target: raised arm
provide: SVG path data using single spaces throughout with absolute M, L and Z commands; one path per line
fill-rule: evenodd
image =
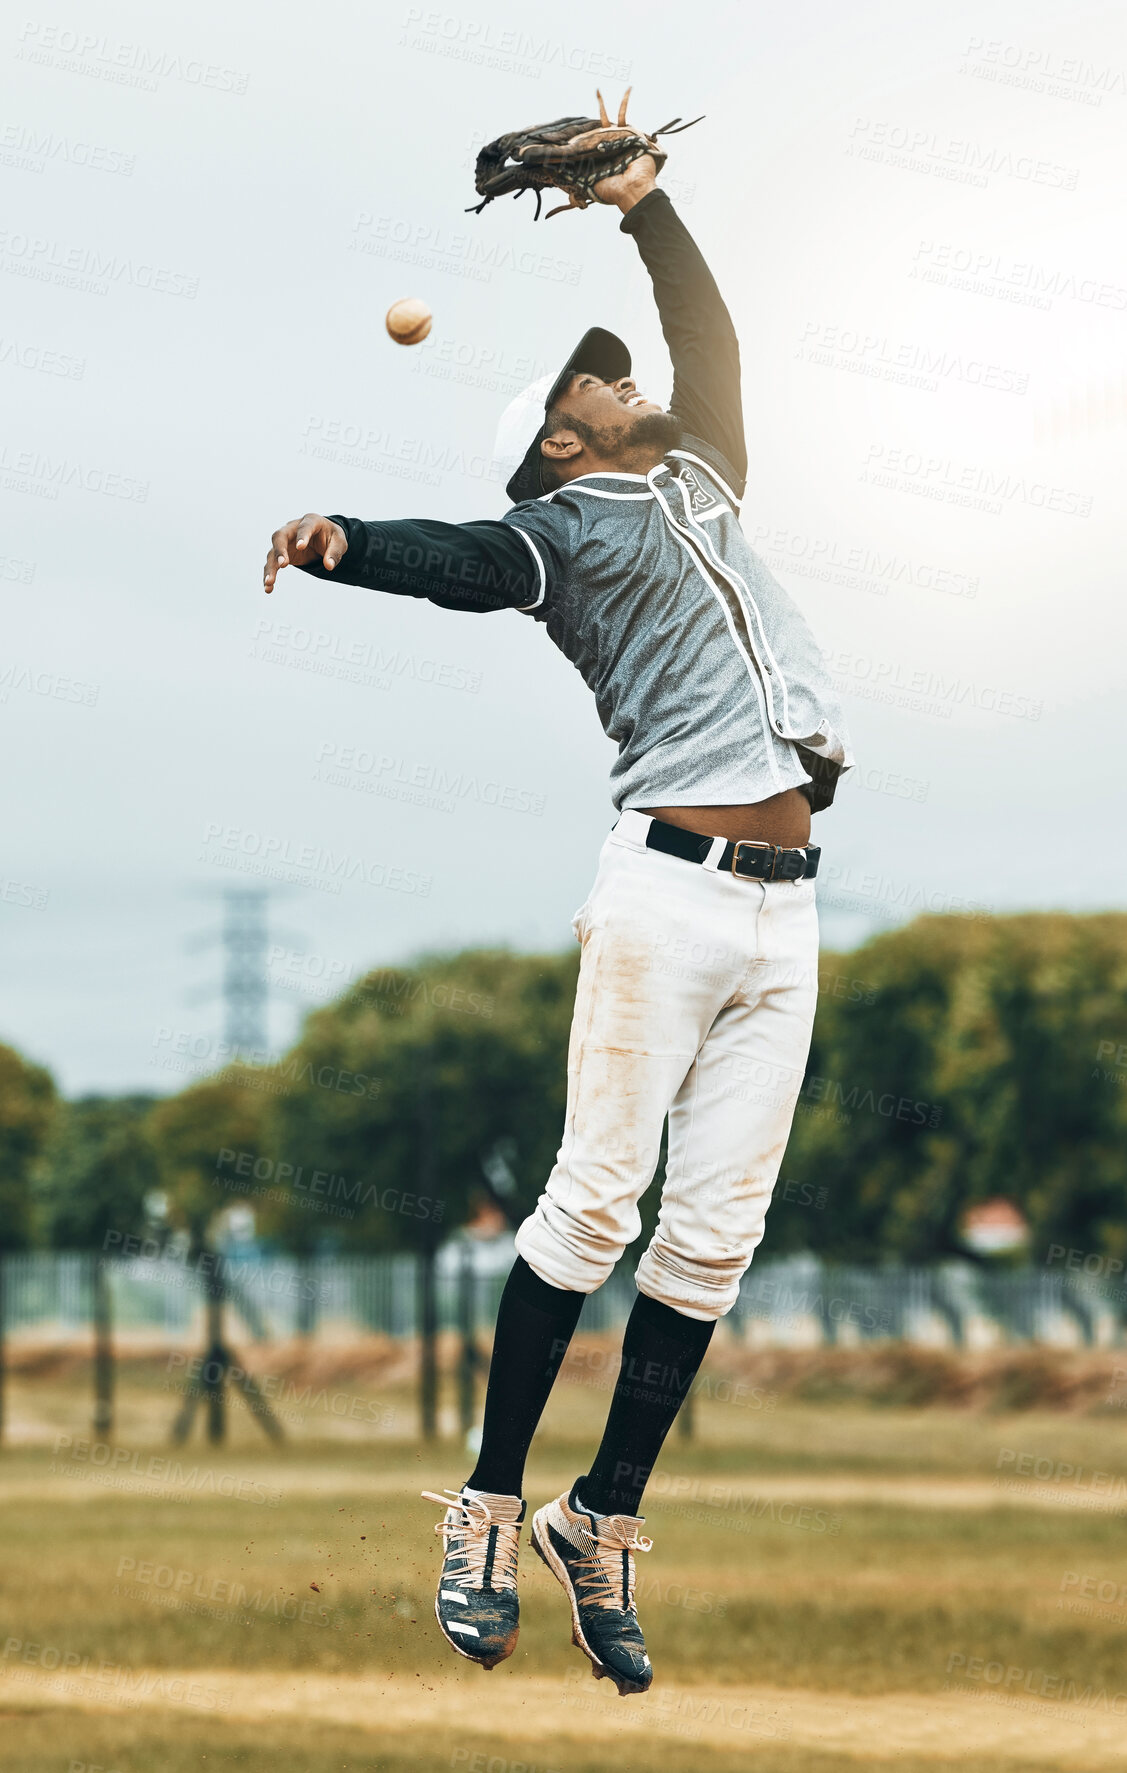
M 663 190 L 656 184 L 652 160 L 645 155 L 621 178 L 606 181 L 596 189 L 601 200 L 616 202 L 624 212 L 620 230 L 633 236 L 652 281 L 661 325 L 675 372 L 670 410 L 681 419 L 686 432 L 722 454 L 735 477 L 734 492 L 742 496 L 747 465 L 741 398 L 739 347 L 731 318 L 703 256 Z
M 535 553 L 507 524 L 487 520 L 458 525 L 432 520 L 367 522 L 354 518 L 309 514 L 275 531 L 264 570 L 264 590 L 272 592 L 278 571 L 291 563 L 318 577 L 428 600 L 444 608 L 482 613 L 503 608 L 533 609 L 542 601 L 545 590 L 546 556 L 543 548 Z

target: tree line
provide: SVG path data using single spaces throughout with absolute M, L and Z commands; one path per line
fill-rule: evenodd
M 212 1240 L 225 1208 L 253 1208 L 257 1238 L 268 1248 L 301 1256 L 432 1248 L 492 1194 L 516 1218 L 531 1208 L 552 1165 L 563 1122 L 567 1042 L 578 955 L 474 950 L 378 969 L 306 1018 L 296 1045 L 274 1065 L 233 1063 L 169 1096 L 60 1098 L 48 1071 L 0 1045 L 0 1247 L 124 1250 L 178 1233 L 198 1247 Z M 875 937 L 851 953 L 822 955 L 814 1042 L 766 1235 L 765 1252 L 812 1251 L 830 1260 L 922 1262 L 964 1252 L 960 1227 L 967 1207 L 1003 1195 L 1028 1217 L 1034 1258 L 1053 1245 L 1127 1259 L 1127 913 L 926 917 Z M 650 1235 L 658 1186 L 645 1199 L 643 1237 Z

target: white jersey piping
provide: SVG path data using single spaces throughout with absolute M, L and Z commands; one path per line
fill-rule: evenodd
M 532 602 L 523 606 L 515 606 L 521 612 L 526 612 L 538 608 L 545 598 L 547 582 L 545 566 L 541 555 L 530 535 L 514 523 L 508 526 L 513 529 L 520 535 L 527 545 L 532 555 L 538 570 L 540 582 L 540 589 L 539 596 Z

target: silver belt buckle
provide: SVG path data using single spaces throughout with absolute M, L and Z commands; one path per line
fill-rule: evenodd
M 770 870 L 763 878 L 768 881 L 773 880 L 775 863 L 774 859 L 779 853 L 779 847 L 761 840 L 736 840 L 730 871 L 734 878 L 757 878 L 738 875 L 738 865 L 741 848 L 760 848 L 770 851 L 772 855 Z

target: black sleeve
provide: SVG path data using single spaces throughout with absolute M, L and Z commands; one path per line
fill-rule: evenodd
M 523 540 L 502 522 L 486 520 L 457 525 L 435 520 L 402 520 L 375 523 L 341 516 L 331 517 L 346 533 L 349 547 L 340 563 L 330 572 L 317 560 L 301 567 L 316 577 L 428 600 L 445 609 L 485 613 L 496 609 L 531 607 L 543 599 L 547 566 L 543 554 L 538 560 Z
M 658 187 L 625 214 L 620 230 L 633 236 L 652 280 L 659 316 L 674 368 L 674 384 L 670 410 L 681 419 L 686 432 L 719 452 L 734 473 L 734 492 L 743 495 L 747 464 L 741 400 L 739 348 L 733 324 L 708 266 L 665 192 Z

